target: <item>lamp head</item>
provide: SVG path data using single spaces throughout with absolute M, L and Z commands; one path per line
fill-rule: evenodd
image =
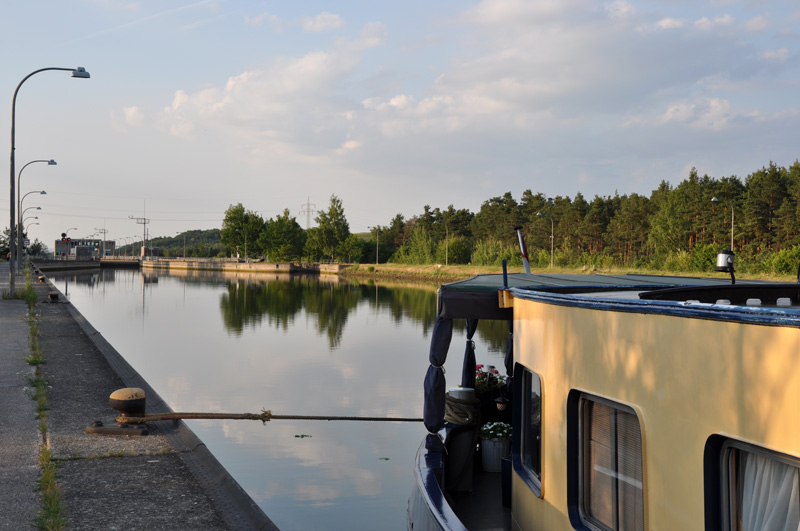
M 47 165 L 57 165 L 57 162 L 55 160 L 51 159 L 47 162 Z
M 86 78 L 86 79 L 90 78 L 90 75 L 88 71 L 86 71 L 84 67 L 78 67 L 74 70 L 72 70 L 71 77 L 78 78 Z
M 42 190 L 40 193 L 40 195 L 46 195 L 47 193 L 46 191 Z
M 719 201 L 720 200 L 716 197 L 712 197 L 711 201 L 715 203 L 718 203 Z

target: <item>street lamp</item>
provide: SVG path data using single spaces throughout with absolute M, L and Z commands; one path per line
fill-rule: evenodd
M 21 219 L 21 215 L 20 211 L 21 207 L 21 201 L 19 197 L 21 189 L 20 182 L 23 171 L 28 166 L 34 163 L 46 163 L 48 166 L 53 165 L 57 165 L 56 161 L 52 159 L 39 159 L 37 160 L 31 161 L 25 164 L 19 172 L 17 178 L 17 211 L 19 214 L 18 220 Z M 17 261 L 16 268 L 18 272 L 21 270 L 21 261 L 23 237 L 21 233 L 17 236 Z M 19 228 L 20 224 L 18 221 L 17 225 Z
M 17 95 L 21 87 L 27 79 L 36 74 L 44 71 L 53 70 L 67 71 L 71 72 L 71 77 L 80 78 L 89 78 L 90 74 L 82 67 L 72 68 L 46 67 L 32 72 L 25 76 L 16 87 L 12 100 L 11 125 L 10 174 L 10 192 L 9 196 L 10 206 L 10 224 L 9 245 L 10 249 L 9 274 L 10 293 L 12 297 L 15 292 L 15 272 L 14 267 L 16 256 L 16 250 L 13 244 L 15 237 L 15 207 L 14 200 L 16 196 L 14 177 L 16 173 L 15 166 L 15 108 Z
M 17 269 L 21 271 L 22 253 L 22 238 L 24 231 L 22 215 L 25 211 L 19 210 L 19 217 L 17 227 L 18 239 L 17 254 L 16 258 L 17 262 Z M 46 191 L 42 190 L 37 191 L 31 191 L 22 196 L 19 202 L 19 206 L 20 210 L 22 205 L 26 197 L 31 194 L 37 193 L 41 195 L 46 195 Z M 9 238 L 9 242 L 12 249 L 14 248 L 13 239 Z M 26 212 L 28 209 L 25 209 Z
M 39 206 L 31 206 L 33 207 L 29 207 L 23 210 L 21 214 L 21 217 L 24 217 L 24 213 L 28 211 L 27 210 L 35 209 L 36 210 L 41 210 L 41 207 Z
M 551 233 L 550 237 L 551 247 L 551 253 L 550 268 L 552 269 L 554 266 L 554 222 L 553 218 L 552 213 L 544 213 L 540 211 L 537 214 L 537 216 L 541 216 L 546 215 L 550 218 L 551 224 Z
M 237 232 L 240 232 L 244 234 L 244 248 L 245 248 L 244 252 L 245 256 L 245 260 L 249 263 L 249 261 L 247 253 L 247 236 L 246 231 L 243 227 L 242 229 L 236 229 Z M 237 258 L 238 260 L 238 255 Z
M 730 207 L 731 211 L 731 235 L 730 250 L 733 251 L 734 249 L 734 209 L 732 201 L 728 199 L 723 199 L 724 202 Z M 711 201 L 715 203 L 721 202 L 717 197 L 712 197 Z

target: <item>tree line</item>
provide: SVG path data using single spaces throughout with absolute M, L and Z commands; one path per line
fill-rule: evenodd
M 341 199 L 332 195 L 328 209 L 320 212 L 315 219 L 317 226 L 304 231 L 288 211 L 268 221 L 239 204 L 228 208 L 221 232 L 221 242 L 229 252 L 266 257 L 271 261 L 308 260 L 334 260 L 365 263 L 462 264 L 499 266 L 504 258 L 511 265 L 522 265 L 515 227 L 522 227 L 532 267 L 545 269 L 552 263 L 557 267 L 635 268 L 683 271 L 709 271 L 719 249 L 731 247 L 736 255 L 736 268 L 741 272 L 794 273 L 800 262 L 800 162 L 786 168 L 771 163 L 741 179 L 736 176 L 713 178 L 691 169 L 688 177 L 674 187 L 664 180 L 649 196 L 636 194 L 597 196 L 588 201 L 580 192 L 573 197 L 550 197 L 526 189 L 517 200 L 510 192 L 484 201 L 477 213 L 448 206 L 445 210 L 425 205 L 422 212 L 407 219 L 398 213 L 385 225 L 372 227 L 369 234 L 351 235 Z
M 327 208 L 315 216 L 316 227 L 304 230 L 288 209 L 269 220 L 239 203 L 226 210 L 221 230 L 191 231 L 172 237 L 156 238 L 147 244 L 160 247 L 164 256 L 236 256 L 280 262 L 295 261 L 337 261 L 354 263 L 463 264 L 500 266 L 504 258 L 512 266 L 522 265 L 515 227 L 522 227 L 533 268 L 561 267 L 631 268 L 673 271 L 710 271 L 719 249 L 731 247 L 736 256 L 736 270 L 746 273 L 796 273 L 800 259 L 800 161 L 786 168 L 771 163 L 742 178 L 735 176 L 716 178 L 698 174 L 694 168 L 676 187 L 663 180 L 648 196 L 636 194 L 597 196 L 588 201 L 583 195 L 550 197 L 526 189 L 517 200 L 510 192 L 484 201 L 477 213 L 451 206 L 441 209 L 425 205 L 421 213 L 407 218 L 398 213 L 384 224 L 371 227 L 369 233 L 351 234 L 342 200 L 333 194 Z M 7 245 L 7 235 L 0 234 L 0 250 Z

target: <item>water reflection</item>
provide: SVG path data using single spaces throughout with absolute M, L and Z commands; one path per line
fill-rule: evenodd
M 347 281 L 333 277 L 159 274 L 120 270 L 105 270 L 52 275 L 61 291 L 68 289 L 72 303 L 176 411 L 258 412 L 263 407 L 277 414 L 420 417 L 422 409 L 422 383 L 428 363 L 429 336 L 435 320 L 436 287 Z M 285 421 L 262 423 L 198 421 L 188 423 L 220 461 L 281 529 L 405 529 L 405 508 L 410 489 L 412 460 L 425 432 L 422 424 Z M 507 331 L 505 324 L 484 322 L 476 336 L 478 362 L 501 366 Z M 452 386 L 461 373 L 463 323 L 457 321 L 447 370 Z
M 315 275 L 239 275 L 173 271 L 168 274 L 153 272 L 138 273 L 142 296 L 142 313 L 146 312 L 144 290 L 159 283 L 159 277 L 167 277 L 187 285 L 207 286 L 211 283 L 225 284 L 225 292 L 221 295 L 219 305 L 225 329 L 234 336 L 240 336 L 245 329 L 258 327 L 264 323 L 279 330 L 288 331 L 301 313 L 315 317 L 314 325 L 318 333 L 327 336 L 330 350 L 338 348 L 350 314 L 361 304 L 366 303 L 376 312 L 387 312 L 397 324 L 407 318 L 419 323 L 425 336 L 430 333 L 436 318 L 436 291 L 439 285 L 427 284 L 392 284 L 353 280 Z M 133 272 L 108 269 L 97 271 L 84 271 L 61 273 L 54 277 L 64 282 L 68 292 L 70 283 L 93 290 L 102 289 L 104 283 L 113 284 L 120 278 L 129 277 Z M 507 323 L 498 321 L 481 321 L 475 334 L 490 352 L 504 352 L 508 333 Z M 454 339 L 464 336 L 465 322 L 457 319 L 454 323 Z

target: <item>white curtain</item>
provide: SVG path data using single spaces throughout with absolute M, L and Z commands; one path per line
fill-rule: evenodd
M 754 453 L 739 450 L 741 457 L 739 461 L 741 481 L 738 486 L 737 493 L 741 531 L 800 531 L 800 484 L 798 478 L 798 468 Z

